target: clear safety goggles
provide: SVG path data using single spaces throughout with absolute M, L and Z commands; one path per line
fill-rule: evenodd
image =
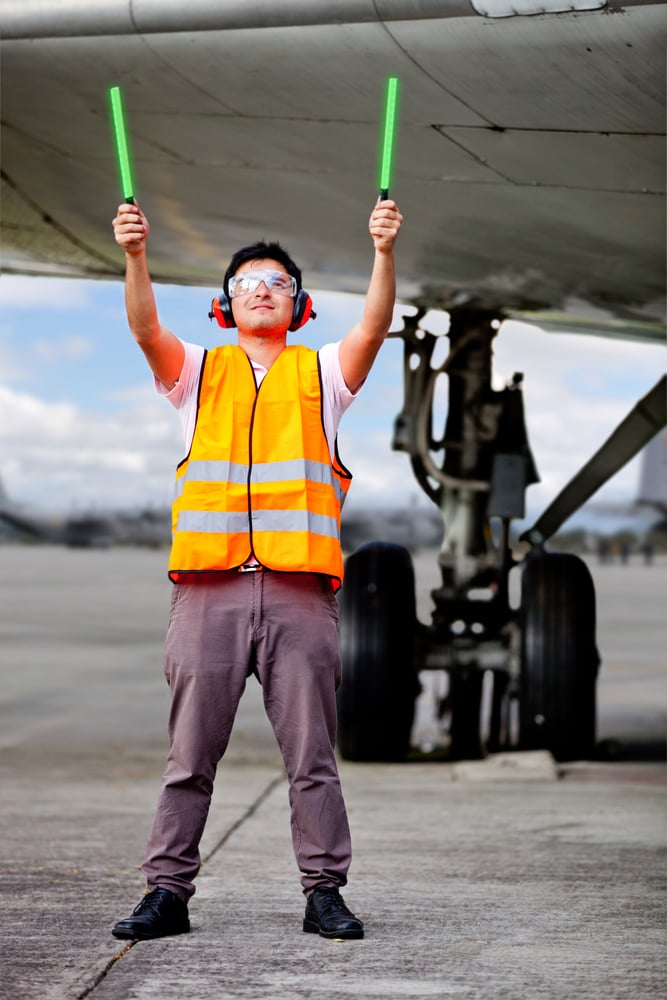
M 297 283 L 294 277 L 282 271 L 258 270 L 238 273 L 230 278 L 228 285 L 230 298 L 255 292 L 262 281 L 269 291 L 286 296 L 295 297 L 297 292 Z

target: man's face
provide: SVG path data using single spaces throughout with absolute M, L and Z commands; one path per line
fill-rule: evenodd
M 260 276 L 264 272 L 267 280 L 261 280 L 255 289 L 251 291 L 237 290 L 231 297 L 231 305 L 234 318 L 240 331 L 267 335 L 274 334 L 284 334 L 291 325 L 294 305 L 294 297 L 288 288 L 279 288 L 284 283 L 280 280 L 270 289 L 271 280 L 268 275 L 280 274 L 285 276 L 285 284 L 289 285 L 290 277 L 285 267 L 277 261 L 269 259 L 245 261 L 236 271 L 235 278 L 244 274 Z

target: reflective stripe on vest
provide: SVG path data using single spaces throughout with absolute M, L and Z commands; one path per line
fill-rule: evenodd
M 252 480 L 258 483 L 285 482 L 300 479 L 307 479 L 314 482 L 332 484 L 342 509 L 346 494 L 339 481 L 332 473 L 331 465 L 307 460 L 297 459 L 272 463 L 258 463 L 252 466 Z M 201 460 L 190 462 L 186 474 L 177 480 L 175 488 L 175 497 L 181 496 L 186 481 L 229 483 L 244 485 L 248 483 L 249 466 L 236 463 Z
M 176 494 L 173 509 L 173 544 L 168 573 L 175 579 L 181 573 L 234 569 L 253 556 L 265 567 L 288 572 L 316 572 L 331 576 L 335 583 L 342 580 L 343 562 L 340 546 L 340 511 L 352 478 L 338 458 L 332 462 L 322 422 L 320 369 L 316 352 L 304 347 L 285 347 L 257 389 L 250 361 L 239 347 L 229 346 L 207 351 L 202 368 L 197 419 L 190 453 L 177 469 Z
M 339 538 L 338 523 L 334 518 L 316 514 L 305 510 L 263 510 L 251 512 L 252 532 L 308 532 L 332 538 Z M 179 515 L 178 530 L 185 531 L 228 534 L 246 530 L 248 521 L 247 513 L 227 513 L 212 511 L 197 511 L 185 510 Z

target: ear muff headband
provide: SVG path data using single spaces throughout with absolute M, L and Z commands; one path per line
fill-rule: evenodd
M 317 315 L 313 309 L 313 304 L 310 295 L 302 288 L 298 293 L 294 303 L 292 321 L 288 329 L 292 332 L 298 330 L 310 319 L 315 319 Z M 211 320 L 215 318 L 219 326 L 225 329 L 237 327 L 234 319 L 230 301 L 223 290 L 218 297 L 213 299 L 208 315 Z

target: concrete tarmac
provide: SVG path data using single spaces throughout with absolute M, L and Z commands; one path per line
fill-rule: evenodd
M 0 657 L 3 681 L 0 695 L 1 997 L 5 1000 L 228 1000 L 329 1000 L 415 998 L 657 998 L 667 990 L 664 881 L 667 817 L 664 762 L 656 758 L 664 743 L 667 704 L 664 659 L 667 564 L 592 567 L 598 591 L 599 642 L 604 658 L 599 687 L 600 738 L 613 749 L 606 759 L 557 767 L 547 754 L 498 755 L 484 762 L 340 765 L 356 852 L 345 899 L 367 925 L 363 942 L 334 943 L 302 932 L 303 902 L 291 848 L 286 783 L 255 681 L 248 683 L 231 746 L 221 766 L 202 851 L 205 861 L 190 910 L 193 930 L 188 936 L 124 945 L 109 935 L 113 922 L 131 911 L 144 888 L 139 866 L 152 817 L 166 746 L 167 691 L 160 664 L 169 597 L 165 552 L 114 549 L 104 553 L 3 545 L 0 549 Z M 420 615 L 425 618 L 434 565 L 432 555 L 418 556 Z

